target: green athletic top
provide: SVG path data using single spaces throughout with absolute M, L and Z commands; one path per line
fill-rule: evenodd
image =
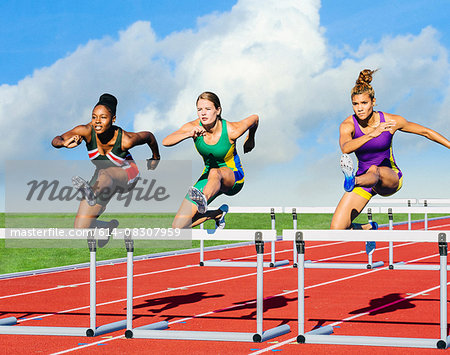
M 203 135 L 198 137 L 194 140 L 196 149 L 202 157 L 204 161 L 205 167 L 202 174 L 208 173 L 211 168 L 228 167 L 234 172 L 235 178 L 235 183 L 240 183 L 244 181 L 244 172 L 237 151 L 235 143 L 230 143 L 227 128 L 227 121 L 221 118 L 222 126 L 222 131 L 219 140 L 216 144 L 212 145 L 205 143 Z M 199 126 L 202 126 L 201 121 Z

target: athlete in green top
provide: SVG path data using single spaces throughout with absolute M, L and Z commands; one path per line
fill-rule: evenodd
M 137 132 L 127 132 L 115 125 L 117 100 L 113 95 L 103 94 L 93 109 L 91 123 L 77 126 L 61 135 L 56 136 L 52 141 L 52 145 L 56 148 L 73 148 L 85 141 L 89 157 L 96 167 L 95 173 L 89 185 L 77 175 L 73 180 L 74 186 L 82 191 L 84 198 L 80 203 L 74 224 L 75 228 L 115 228 L 119 223 L 115 220 L 107 222 L 99 221 L 96 219 L 103 213 L 112 194 L 107 194 L 106 191 L 114 192 L 119 188 L 126 190 L 133 188 L 139 176 L 139 171 L 128 150 L 136 146 L 147 144 L 152 152 L 152 157 L 148 162 L 148 169 L 155 169 L 160 158 L 157 141 L 152 133 L 147 131 Z
M 215 219 L 218 228 L 223 228 L 225 224 L 224 218 L 228 209 L 228 205 L 223 205 L 217 210 L 207 210 L 207 205 L 221 194 L 234 195 L 240 191 L 244 183 L 244 172 L 236 148 L 236 140 L 248 130 L 248 134 L 244 146 L 244 153 L 250 152 L 255 146 L 255 134 L 259 119 L 258 115 L 252 115 L 238 122 L 227 122 L 221 116 L 222 109 L 219 98 L 214 93 L 204 92 L 197 98 L 197 110 L 198 118 L 185 124 L 178 130 L 166 137 L 162 142 L 164 146 L 173 146 L 188 138 L 193 138 L 196 149 L 204 159 L 205 167 L 202 174 L 194 186 L 190 188 L 188 194 L 182 203 L 173 222 L 173 228 L 186 228 L 195 226 L 209 219 Z

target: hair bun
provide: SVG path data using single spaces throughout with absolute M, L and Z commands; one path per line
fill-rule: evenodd
M 356 79 L 356 84 L 359 85 L 366 85 L 371 83 L 372 81 L 372 75 L 378 70 L 376 70 L 365 69 L 361 71 L 357 80 Z
M 118 103 L 117 99 L 113 95 L 106 93 L 105 93 L 101 95 L 97 104 L 95 106 L 102 105 L 110 109 L 112 115 L 114 116 L 116 112 L 117 103 Z

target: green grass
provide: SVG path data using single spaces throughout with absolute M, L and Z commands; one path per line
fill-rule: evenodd
M 87 247 L 79 248 L 53 248 L 47 247 L 31 248 L 5 247 L 5 240 L 0 240 L 0 274 L 31 270 L 89 262 L 89 252 Z M 68 214 L 7 216 L 5 221 L 5 214 L 0 214 L 0 227 L 10 226 L 19 227 L 52 227 L 56 226 L 70 228 L 73 223 L 74 215 Z M 174 215 L 148 215 L 144 214 L 122 215 L 105 214 L 101 219 L 106 220 L 117 218 L 120 222 L 120 228 L 149 227 L 170 227 Z M 227 229 L 271 229 L 271 220 L 269 214 L 231 214 L 227 214 Z M 298 229 L 329 229 L 332 214 L 298 214 Z M 167 245 L 153 244 L 149 247 L 140 247 L 137 242 L 134 255 L 142 255 L 174 250 L 199 247 L 199 241 L 193 241 L 188 243 Z M 122 244 L 117 243 L 97 250 L 97 260 L 106 260 L 126 257 L 126 251 Z M 276 214 L 276 232 L 280 235 L 283 229 L 293 229 L 292 214 Z M 374 215 L 374 219 L 380 224 L 388 224 L 388 215 Z M 407 221 L 407 214 L 394 215 L 394 222 Z M 206 241 L 205 246 L 217 245 L 228 243 L 223 241 Z M 361 215 L 354 221 L 358 223 L 367 223 L 366 215 Z M 205 222 L 205 228 L 214 228 L 214 221 Z M 412 220 L 423 219 L 423 215 L 412 215 Z M 440 215 L 429 215 L 430 218 Z

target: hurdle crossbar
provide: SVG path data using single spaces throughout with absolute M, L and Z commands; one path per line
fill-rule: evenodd
M 31 335 L 44 335 L 67 336 L 83 336 L 94 337 L 126 328 L 126 320 L 117 321 L 97 327 L 96 324 L 96 246 L 97 240 L 93 239 L 87 240 L 90 253 L 90 264 L 89 268 L 90 272 L 90 278 L 89 282 L 90 288 L 90 305 L 89 328 L 85 327 L 45 326 L 15 326 L 17 323 L 17 317 L 10 317 L 0 320 L 0 334 Z
M 200 266 L 231 267 L 256 267 L 256 262 L 236 261 L 224 261 L 220 259 L 204 260 L 204 239 L 200 239 Z M 265 213 L 270 214 L 271 222 L 271 229 L 276 230 L 276 213 L 283 213 L 283 207 L 242 207 L 230 206 L 228 213 Z M 263 262 L 263 267 L 275 267 L 284 266 L 289 264 L 289 260 L 276 260 L 276 240 L 270 241 L 271 247 L 271 257 L 270 262 Z M 216 209 L 218 208 L 212 207 L 210 209 Z M 203 229 L 203 223 L 200 228 Z
M 412 206 L 410 207 L 386 207 L 380 208 L 380 213 L 398 213 L 419 214 L 424 214 L 424 226 L 425 230 L 428 230 L 428 214 L 446 214 L 450 215 L 450 206 Z
M 326 231 L 320 230 L 283 230 L 283 240 L 295 240 L 298 253 L 298 332 L 297 343 L 329 344 L 382 346 L 403 347 L 434 348 L 447 349 L 450 339 L 447 333 L 447 270 L 448 238 L 450 231 L 363 231 L 359 230 L 345 231 L 332 230 Z M 373 336 L 352 336 L 332 335 L 333 331 L 331 326 L 326 326 L 310 332 L 305 332 L 305 310 L 304 306 L 305 294 L 304 288 L 305 256 L 305 241 L 355 241 L 366 240 L 369 233 L 370 239 L 378 241 L 393 241 L 400 242 L 404 241 L 427 242 L 437 243 L 440 257 L 439 269 L 440 277 L 440 331 L 439 338 L 430 339 L 426 338 L 377 337 Z
M 298 214 L 333 214 L 336 208 L 337 207 L 285 207 L 285 213 L 292 213 L 293 221 L 293 229 L 296 230 L 298 226 Z M 317 263 L 311 264 L 311 267 L 318 268 L 327 268 L 332 265 L 336 268 L 351 269 L 368 269 L 381 267 L 385 264 L 381 261 L 373 262 L 373 257 L 372 253 L 368 253 L 368 262 L 363 264 L 363 263 L 358 264 L 342 263 Z M 367 213 L 369 221 L 372 221 L 372 213 L 379 213 L 379 208 L 377 207 L 366 206 L 361 213 Z M 297 250 L 294 241 L 293 254 L 293 266 L 296 267 L 297 254 Z
M 404 205 L 402 206 L 412 206 L 418 203 L 418 200 L 415 198 L 373 198 L 369 201 L 368 206 L 370 207 L 374 205 L 381 206 Z
M 438 205 L 450 205 L 450 199 L 440 198 L 433 198 L 429 199 L 420 199 L 419 198 L 418 203 L 426 207 L 427 206 L 431 205 L 429 204 Z
M 411 207 L 384 207 L 380 208 L 380 213 L 388 213 L 389 223 L 389 230 L 394 230 L 394 213 L 408 213 L 408 230 L 411 230 L 411 213 L 420 214 L 424 214 L 424 229 L 428 231 L 428 213 L 446 214 L 450 214 L 450 206 L 446 207 L 429 207 L 413 206 Z M 393 249 L 393 241 L 389 241 L 389 268 L 392 269 L 417 270 L 429 270 L 435 268 L 431 265 L 415 265 L 411 264 L 405 265 L 404 262 L 394 262 Z
M 169 324 L 165 321 L 147 325 L 141 327 L 133 328 L 133 241 L 129 239 L 126 243 L 127 251 L 127 329 L 125 333 L 126 338 L 172 339 L 193 340 L 226 341 L 257 342 L 262 342 L 290 332 L 290 327 L 286 324 L 264 331 L 263 328 L 263 264 L 264 242 L 276 240 L 276 230 L 205 230 L 197 229 L 192 231 L 192 238 L 195 240 L 230 240 L 231 237 L 236 240 L 251 240 L 255 242 L 257 257 L 256 267 L 257 271 L 256 304 L 256 332 L 230 332 L 208 331 L 194 331 L 166 330 Z
M 404 207 L 415 207 L 419 200 L 410 198 L 407 199 L 393 198 L 384 199 L 386 198 L 379 198 L 377 199 L 371 199 L 369 202 L 368 207 L 373 207 L 371 206 L 377 205 L 381 207 L 392 207 L 394 206 L 401 207 L 401 205 Z M 408 230 L 411 230 L 411 214 L 410 210 L 407 210 L 408 218 Z

